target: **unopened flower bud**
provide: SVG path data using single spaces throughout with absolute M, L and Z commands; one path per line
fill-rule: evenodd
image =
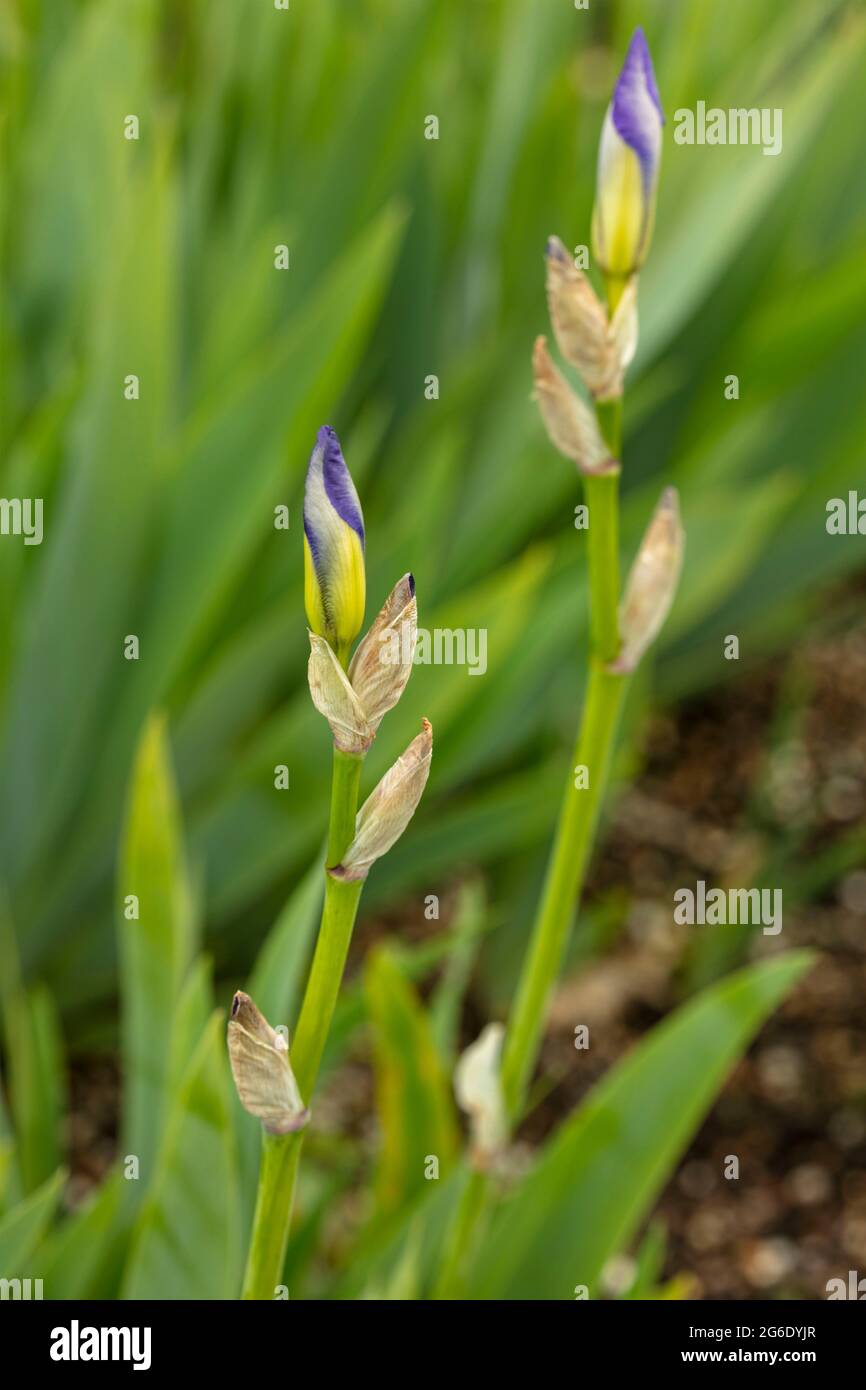
M 284 1037 L 270 1026 L 247 993 L 237 992 L 234 996 L 228 1028 L 228 1047 L 232 1071 L 239 1098 L 245 1109 L 261 1121 L 266 1131 L 272 1134 L 285 1134 L 304 1128 L 309 1118 L 309 1111 L 304 1105 L 289 1061 L 288 1046 Z
M 648 45 L 641 27 L 633 35 L 604 120 L 599 150 L 596 195 L 592 225 L 593 258 L 611 280 L 622 282 L 639 269 L 646 257 L 652 233 L 664 119 Z
M 659 632 L 671 608 L 677 588 L 683 557 L 685 537 L 680 518 L 678 496 L 676 488 L 668 487 L 663 492 L 645 533 L 629 576 L 620 610 L 621 649 L 610 669 L 618 673 L 632 672 Z
M 336 432 L 328 425 L 319 430 L 306 477 L 304 507 L 305 603 L 309 627 L 333 646 L 344 665 L 349 649 L 363 622 L 365 601 L 364 523 L 358 496 L 344 459 Z
M 553 236 L 548 240 L 546 257 L 548 306 L 557 344 L 565 359 L 578 370 L 587 387 L 596 399 L 606 400 L 622 396 L 624 374 L 636 351 L 638 333 L 636 276 L 628 281 L 611 318 L 583 272 L 577 268 L 559 238 Z
M 328 869 L 332 877 L 346 881 L 358 881 L 366 878 L 373 863 L 387 852 L 402 834 L 416 810 L 428 778 L 432 753 L 432 727 L 426 719 L 422 721 L 422 730 L 380 781 L 357 815 L 355 837 L 343 856 L 341 863 Z
M 460 1108 L 469 1115 L 472 1159 L 476 1167 L 485 1170 L 505 1146 L 508 1136 L 508 1124 L 501 1078 L 501 1059 L 505 1030 L 501 1023 L 490 1023 L 482 1032 L 476 1041 L 467 1048 L 458 1060 L 454 1077 L 455 1094 Z
M 397 704 L 409 679 L 413 665 L 417 636 L 417 607 L 414 578 L 408 573 L 395 586 L 377 617 L 357 648 L 349 668 L 349 679 L 371 729 L 377 729 L 385 713 Z
M 573 390 L 554 365 L 547 350 L 545 337 L 540 336 L 536 340 L 533 353 L 534 395 L 549 437 L 554 446 L 561 454 L 574 462 L 581 473 L 588 475 L 609 473 L 617 470 L 619 465 L 613 460 L 600 432 L 594 413 Z

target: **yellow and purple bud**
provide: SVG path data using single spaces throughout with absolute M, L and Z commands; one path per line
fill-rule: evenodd
M 604 119 L 598 158 L 596 200 L 593 213 L 592 236 L 594 260 L 610 280 L 623 282 L 640 268 L 647 255 L 653 227 L 664 118 L 648 46 L 642 28 L 636 28 Z
M 331 644 L 343 666 L 347 664 L 349 650 L 363 623 L 365 604 L 364 522 L 358 495 L 343 456 L 336 432 L 328 425 L 319 430 L 307 471 L 304 506 L 305 605 L 310 629 Z

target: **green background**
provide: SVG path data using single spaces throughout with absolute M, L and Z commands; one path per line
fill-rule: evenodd
M 113 1044 L 117 985 L 115 883 L 131 763 L 149 711 L 165 713 L 185 826 L 195 921 L 229 994 L 320 849 L 327 805 L 329 735 L 306 692 L 301 530 L 302 478 L 318 425 L 334 424 L 362 498 L 367 529 L 368 621 L 407 568 L 416 575 L 421 626 L 488 629 L 488 672 L 420 665 L 367 762 L 369 788 L 427 715 L 436 737 L 430 783 L 412 828 L 371 876 L 361 914 L 411 928 L 424 922 L 424 900 L 481 873 L 489 902 L 476 988 L 491 1016 L 507 1005 L 535 899 L 581 697 L 586 646 L 585 539 L 571 524 L 580 481 L 548 444 L 531 398 L 531 343 L 547 327 L 542 250 L 551 232 L 572 246 L 588 242 L 598 135 L 614 77 L 634 25 L 645 25 L 667 119 L 654 244 L 640 284 L 641 341 L 626 396 L 622 547 L 627 562 L 662 485 L 678 485 L 688 542 L 678 603 L 629 700 L 618 775 L 638 771 L 647 712 L 721 687 L 790 647 L 813 625 L 845 627 L 859 607 L 848 579 L 864 568 L 863 538 L 827 535 L 825 503 L 859 485 L 866 442 L 862 368 L 866 355 L 866 183 L 862 176 L 863 5 L 845 0 L 601 3 L 579 12 L 566 0 L 300 0 L 281 13 L 264 0 L 19 0 L 0 11 L 1 149 L 0 492 L 44 498 L 44 544 L 0 536 L 0 875 L 7 940 L 16 938 L 24 983 L 49 990 L 73 1050 Z M 672 113 L 697 103 L 783 108 L 783 151 L 674 145 Z M 739 636 L 740 662 L 723 660 L 725 635 Z M 127 374 L 140 377 L 140 400 L 123 398 Z M 289 766 L 290 791 L 274 789 L 276 765 Z M 126 635 L 139 636 L 140 659 L 124 660 Z M 274 530 L 277 505 L 290 507 L 289 531 Z M 273 268 L 277 245 L 290 247 L 290 269 Z M 127 115 L 139 116 L 140 139 L 123 138 Z M 739 400 L 724 399 L 727 374 L 739 376 Z M 427 116 L 439 117 L 438 140 L 424 138 Z M 439 399 L 424 397 L 428 375 L 439 378 Z

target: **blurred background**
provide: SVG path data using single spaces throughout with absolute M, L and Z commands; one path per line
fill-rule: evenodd
M 580 481 L 549 446 L 530 396 L 531 343 L 547 327 L 543 255 L 547 235 L 588 244 L 598 135 L 613 82 L 634 25 L 645 26 L 668 119 L 654 244 L 640 284 L 641 346 L 627 385 L 622 554 L 629 559 L 662 485 L 677 484 L 689 543 L 677 607 L 630 693 L 603 834 L 520 1147 L 534 1147 L 624 1050 L 687 994 L 751 957 L 800 943 L 818 945 L 822 958 L 741 1064 L 661 1200 L 667 1275 L 689 1274 L 692 1297 L 824 1297 L 826 1280 L 866 1266 L 866 553 L 862 536 L 827 534 L 826 503 L 861 485 L 866 447 L 866 184 L 862 172 L 864 5 L 857 0 L 596 1 L 584 12 L 565 0 L 294 0 L 284 13 L 262 0 L 12 0 L 0 9 L 0 275 L 0 493 L 44 499 L 44 544 L 0 536 L 0 863 L 6 991 L 24 991 L 41 1092 L 30 1185 L 66 1154 L 71 1208 L 103 1177 L 115 1155 L 118 1101 L 115 877 L 132 759 L 149 711 L 164 711 L 178 780 L 197 918 L 224 1003 L 319 856 L 329 789 L 329 733 L 308 701 L 301 545 L 303 474 L 318 425 L 335 425 L 361 495 L 367 524 L 368 619 L 407 568 L 415 572 L 422 627 L 487 629 L 487 673 L 420 665 L 367 762 L 369 788 L 427 715 L 437 740 L 430 786 L 410 831 L 373 873 L 365 893 L 318 1144 L 342 1217 L 319 1235 L 326 1265 L 337 1265 L 373 1135 L 369 1048 L 354 979 L 372 944 L 388 937 L 426 998 L 448 983 L 463 1042 L 507 1009 L 537 896 L 581 699 L 586 643 L 585 536 L 572 525 Z M 673 925 L 673 892 L 696 882 L 783 888 L 782 935 Z M 673 111 L 697 104 L 783 109 L 783 151 L 674 144 Z M 591 1025 L 591 1051 L 574 1053 L 574 1020 Z M 732 1152 L 744 1170 L 738 1184 L 718 1178 Z M 307 949 L 315 917 L 307 912 L 297 951 Z M 277 765 L 289 768 L 289 791 L 273 785 Z M 128 375 L 139 377 L 140 399 L 124 398 Z

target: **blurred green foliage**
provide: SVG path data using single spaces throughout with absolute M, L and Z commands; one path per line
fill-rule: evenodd
M 861 379 L 866 341 L 866 197 L 859 138 L 865 14 L 856 0 L 595 3 L 585 13 L 557 0 L 294 0 L 286 13 L 256 0 L 14 0 L 0 11 L 0 493 L 45 499 L 45 543 L 0 536 L 0 883 L 11 1115 L 0 1114 L 0 1179 L 15 1126 L 20 1158 L 9 1167 L 2 1250 L 34 1249 L 56 1206 L 62 1081 L 58 1018 L 74 1044 L 111 1035 L 118 978 L 123 985 L 128 1132 L 153 1169 L 141 1203 L 115 1177 L 54 1237 L 49 1265 L 68 1294 L 120 1288 L 123 1244 L 127 1294 L 170 1284 L 173 1296 L 229 1294 L 256 1160 L 229 1093 L 200 934 L 222 973 L 248 970 L 276 918 L 256 972 L 291 1016 L 318 905 L 314 877 L 326 812 L 328 736 L 306 693 L 300 506 L 303 472 L 318 424 L 335 424 L 364 503 L 371 612 L 406 568 L 416 573 L 422 626 L 488 629 L 488 673 L 473 679 L 461 667 L 420 667 L 369 759 L 370 787 L 427 714 L 436 729 L 432 778 L 411 832 L 376 869 L 361 911 L 406 901 L 408 918 L 470 870 L 484 872 L 496 945 L 480 942 L 479 969 L 492 1009 L 508 997 L 557 804 L 562 761 L 579 709 L 585 629 L 584 540 L 570 523 L 579 481 L 549 447 L 530 399 L 530 345 L 546 324 L 542 254 L 547 234 L 587 243 L 598 132 L 619 57 L 636 22 L 647 30 L 668 121 L 655 242 L 641 285 L 641 344 L 627 399 L 623 531 L 629 555 L 662 483 L 678 484 L 689 543 L 679 601 L 629 709 L 628 740 L 651 699 L 669 702 L 716 685 L 785 646 L 863 559 L 858 539 L 826 535 L 825 502 L 856 487 L 866 438 Z M 409 981 L 425 962 L 377 956 L 361 991 L 347 992 L 332 1057 L 371 1008 L 399 1043 L 377 1063 L 393 1089 L 401 1047 L 454 1047 L 441 1010 L 428 1023 Z M 424 1287 L 432 1231 L 455 1194 L 455 1178 L 411 1233 L 386 1223 L 359 1246 L 355 1293 Z M 696 103 L 783 108 L 784 151 L 675 146 L 672 112 Z M 138 866 L 159 901 L 150 938 L 117 957 L 115 910 Z M 311 1179 L 293 1269 L 327 1197 L 355 1172 L 352 1162 Z M 407 1099 L 448 1148 L 454 1126 L 440 1079 Z M 394 1130 L 379 1173 L 392 1205 L 416 1202 Z M 243 1215 L 190 1182 L 191 1152 L 231 1194 L 239 1171 Z M 773 1002 L 757 978 L 731 1056 Z M 537 1259 L 532 1195 L 524 1199 L 524 1249 Z M 160 1236 L 181 1211 L 185 1234 L 170 1258 Z M 165 710 L 178 786 L 173 788 L 164 726 L 147 723 L 152 709 Z M 741 663 L 723 661 L 723 636 L 740 635 Z M 291 791 L 274 789 L 274 767 L 289 765 Z M 478 1278 L 503 1285 L 490 1254 Z M 290 506 L 290 530 L 273 527 L 278 505 Z M 727 374 L 739 376 L 739 401 L 724 398 Z M 139 660 L 124 659 L 127 635 L 140 638 Z M 124 398 L 127 375 L 140 378 L 140 399 Z M 123 138 L 128 115 L 139 117 L 140 139 Z M 274 269 L 280 244 L 290 248 L 290 269 Z M 439 139 L 424 139 L 429 114 L 439 116 Z M 459 924 L 444 946 L 467 952 Z M 137 746 L 140 774 L 126 803 Z M 605 1251 L 627 1234 L 610 1226 Z
M 669 120 L 656 237 L 641 287 L 642 342 L 627 411 L 624 544 L 630 552 L 661 482 L 680 485 L 689 542 L 682 592 L 657 661 L 657 687 L 666 700 L 726 679 L 722 635 L 740 634 L 742 666 L 785 643 L 831 582 L 861 562 L 857 539 L 826 536 L 824 502 L 854 485 L 866 426 L 858 401 L 866 302 L 866 204 L 857 137 L 863 7 L 846 3 L 600 4 L 582 13 L 559 1 L 297 0 L 286 13 L 251 0 L 28 2 L 5 8 L 2 26 L 2 462 L 4 495 L 45 497 L 44 545 L 0 544 L 2 747 L 0 858 L 27 976 L 46 975 L 66 1012 L 113 992 L 111 879 L 132 752 L 148 708 L 167 710 L 206 927 L 221 964 L 243 964 L 317 846 L 327 793 L 326 733 L 305 692 L 299 489 L 316 425 L 337 425 L 365 502 L 371 610 L 399 572 L 415 571 L 424 626 L 488 627 L 489 672 L 473 680 L 459 667 L 422 668 L 372 760 L 372 781 L 425 712 L 436 727 L 435 773 L 413 834 L 378 869 L 366 907 L 440 888 L 467 864 L 493 867 L 497 903 L 519 902 L 551 828 L 554 769 L 575 721 L 582 677 L 583 539 L 569 524 L 578 482 L 547 444 L 528 398 L 530 342 L 545 325 L 542 252 L 547 233 L 587 241 L 597 136 L 615 65 L 635 22 L 645 24 Z M 697 101 L 783 107 L 784 151 L 676 146 L 670 137 L 674 109 Z M 291 792 L 274 789 L 273 767 L 289 765 Z M 290 530 L 274 530 L 273 507 L 291 506 Z M 124 660 L 124 636 L 139 636 L 140 660 Z M 724 377 L 739 375 L 740 401 L 725 400 Z M 276 245 L 290 247 L 290 270 L 274 269 Z M 139 141 L 123 138 L 126 115 L 139 116 Z M 127 374 L 140 377 L 140 400 L 124 399 Z M 424 139 L 426 115 L 439 115 L 439 140 Z M 439 376 L 440 399 L 424 398 L 427 375 Z

